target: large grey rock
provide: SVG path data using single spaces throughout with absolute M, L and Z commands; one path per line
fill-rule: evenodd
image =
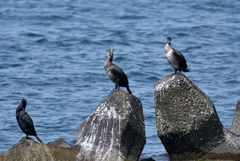
M 219 159 L 235 159 L 239 157 L 240 152 L 239 148 L 240 146 L 239 137 L 225 129 L 221 124 L 214 106 L 211 100 L 192 82 L 188 78 L 182 74 L 178 73 L 179 74 L 173 74 L 165 77 L 156 83 L 154 89 L 154 95 L 157 129 L 158 135 L 165 147 L 171 160 L 184 160 L 204 158 Z
M 231 127 L 230 131 L 236 134 L 236 135 L 240 135 L 240 100 L 238 100 L 238 101 L 234 115 L 234 116 Z
M 76 137 L 76 141 L 75 145 L 79 147 L 79 152 L 77 156 L 77 160 L 82 161 L 82 160 L 95 161 L 137 161 L 139 158 L 145 144 L 146 140 L 144 122 L 142 105 L 140 101 L 134 96 L 124 91 L 119 90 L 119 91 L 114 90 L 110 93 L 86 119 L 80 126 Z

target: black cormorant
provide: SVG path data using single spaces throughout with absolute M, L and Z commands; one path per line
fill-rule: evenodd
M 19 106 L 17 107 L 16 112 L 16 117 L 18 124 L 21 129 L 26 135 L 26 140 L 28 137 L 28 135 L 31 135 L 36 137 L 38 141 L 42 143 L 42 141 L 38 136 L 35 130 L 33 122 L 31 118 L 27 113 L 26 111 L 25 113 L 26 104 L 27 106 L 27 101 L 24 99 L 23 98 Z
M 181 71 L 188 72 L 190 71 L 187 69 L 187 65 L 186 60 L 180 51 L 176 50 L 175 49 L 171 47 L 171 40 L 173 40 L 169 37 L 167 37 L 166 42 L 166 44 L 164 50 L 168 61 L 172 66 L 175 70 L 175 72 L 176 74 L 178 69 L 179 70 L 181 74 Z
M 129 84 L 128 79 L 126 75 L 122 69 L 116 65 L 112 63 L 113 57 L 113 48 L 112 48 L 109 50 L 108 59 L 104 64 L 104 67 L 106 71 L 107 74 L 112 81 L 116 86 L 115 89 L 119 90 L 120 86 L 122 87 L 126 87 L 129 93 L 132 94 L 131 90 L 129 88 Z

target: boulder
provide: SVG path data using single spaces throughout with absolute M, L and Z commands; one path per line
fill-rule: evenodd
M 80 126 L 77 133 L 75 146 L 78 146 L 79 150 L 77 156 L 77 160 L 82 161 L 82 160 L 97 161 L 126 161 L 124 160 L 132 161 L 136 161 L 138 160 L 143 149 L 146 141 L 144 122 L 143 111 L 141 102 L 135 96 L 124 91 L 118 90 L 113 90 L 97 107 L 85 120 Z
M 240 135 L 240 100 L 238 100 L 238 101 L 234 115 L 234 116 L 231 127 L 230 131 L 236 134 L 236 135 Z
M 23 138 L 14 146 L 8 151 L 0 153 L 0 160 L 3 161 L 33 161 L 33 160 L 37 161 L 41 161 L 45 160 L 52 161 L 58 160 L 59 161 L 72 161 L 76 159 L 76 156 L 78 151 L 76 147 L 73 147 L 64 141 L 57 140 L 59 141 L 49 143 L 49 145 L 39 143 L 31 139 L 27 139 Z
M 56 140 L 48 143 L 46 144 L 49 145 L 56 147 L 63 148 L 72 148 L 72 146 L 68 143 L 65 141 L 61 139 Z
M 240 152 L 239 148 L 240 146 L 239 137 L 224 128 L 220 121 L 213 103 L 197 86 L 184 75 L 180 73 L 176 73 L 165 77 L 157 82 L 154 87 L 154 95 L 157 129 L 158 135 L 168 153 L 170 160 L 183 160 L 206 159 L 235 159 L 240 157 Z

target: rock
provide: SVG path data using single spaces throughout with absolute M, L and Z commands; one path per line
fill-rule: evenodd
M 109 161 L 137 161 L 139 158 L 145 144 L 146 140 L 144 122 L 143 111 L 141 102 L 134 96 L 124 91 L 118 90 L 113 90 L 98 106 L 86 119 L 80 126 L 76 137 L 76 141 L 75 146 L 79 146 L 79 152 L 77 156 L 77 160 L 102 161 L 108 160 Z
M 72 148 L 72 146 L 68 143 L 65 141 L 61 139 L 57 140 L 47 143 L 47 145 L 50 145 L 55 147 L 66 148 Z
M 161 140 L 169 156 L 170 160 L 191 160 L 203 158 L 208 159 L 208 158 L 215 159 L 235 159 L 240 157 L 240 149 L 239 151 L 240 144 L 238 140 L 240 140 L 236 135 L 230 132 L 223 127 L 219 119 L 214 106 L 211 100 L 192 82 L 188 78 L 179 72 L 178 74 L 173 74 L 165 77 L 156 83 L 154 89 L 154 95 L 156 118 L 158 136 Z
M 40 161 L 45 160 L 52 161 L 56 160 L 61 161 L 71 161 L 76 159 L 76 156 L 78 151 L 76 147 L 67 148 L 63 148 L 56 146 L 41 144 L 31 139 L 26 139 L 24 138 L 19 141 L 16 145 L 9 150 L 10 151 L 0 153 L 0 160 L 3 161 L 15 161 L 19 160 L 24 161 L 33 161 L 31 160 Z
M 238 100 L 238 101 L 234 115 L 234 116 L 231 127 L 230 131 L 236 134 L 236 135 L 240 135 L 240 100 Z

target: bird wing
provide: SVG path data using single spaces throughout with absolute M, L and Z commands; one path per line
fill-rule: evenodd
M 180 51 L 176 50 L 173 48 L 174 52 L 173 54 L 178 58 L 180 62 L 183 66 L 185 68 L 187 68 L 187 65 L 186 60 L 182 53 Z
M 112 68 L 111 66 L 110 70 L 112 73 L 113 74 L 118 77 L 121 81 L 125 82 L 126 86 L 128 83 L 128 79 L 126 75 L 122 69 L 116 65 L 114 64 L 112 64 Z
M 31 117 L 26 113 L 28 112 L 22 111 L 20 113 L 20 119 L 19 120 L 22 124 L 23 125 L 28 129 L 34 129 L 34 125 L 32 120 Z

